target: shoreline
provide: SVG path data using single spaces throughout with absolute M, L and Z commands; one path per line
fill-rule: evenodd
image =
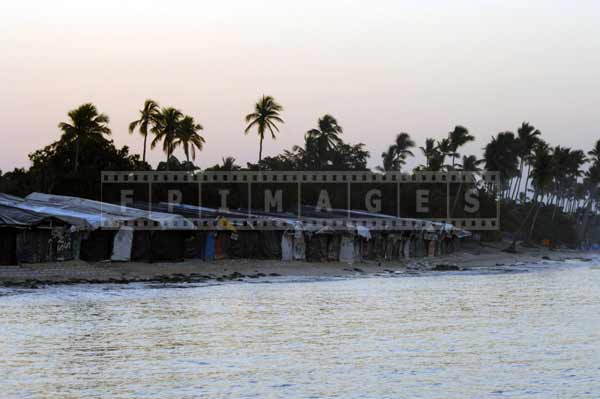
M 195 259 L 177 263 L 97 262 L 72 261 L 14 266 L 0 266 L 0 287 L 30 288 L 34 289 L 54 285 L 97 284 L 160 283 L 166 284 L 238 281 L 243 282 L 269 277 L 328 278 L 345 278 L 378 275 L 417 275 L 432 272 L 488 271 L 507 272 L 516 271 L 515 267 L 531 264 L 561 262 L 571 259 L 586 261 L 592 260 L 590 253 L 571 250 L 551 250 L 544 248 L 519 248 L 516 254 L 501 251 L 508 246 L 506 241 L 481 245 L 469 245 L 458 252 L 440 257 L 424 258 L 411 258 L 407 260 L 381 261 L 366 260 L 352 263 L 336 262 L 314 263 L 316 262 L 245 259 L 230 259 L 207 262 Z

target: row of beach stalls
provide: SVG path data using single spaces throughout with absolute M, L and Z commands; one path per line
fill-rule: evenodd
M 0 264 L 52 262 L 79 259 L 92 262 L 103 261 L 173 262 L 191 258 L 207 260 L 232 258 L 275 259 L 317 262 L 332 261 L 353 262 L 363 260 L 392 260 L 406 258 L 443 255 L 457 250 L 461 239 L 470 234 L 447 224 L 400 218 L 379 214 L 342 210 L 323 213 L 308 207 L 302 209 L 302 219 L 289 215 L 249 212 L 245 210 L 227 211 L 189 205 L 134 203 L 127 207 L 80 198 L 39 193 L 33 193 L 23 198 L 0 193 Z M 355 220 L 365 220 L 358 223 L 343 222 L 348 215 Z
M 0 231 L 3 251 L 0 257 L 0 263 L 6 264 L 60 261 L 78 259 L 92 262 L 105 260 L 120 261 L 174 261 L 183 260 L 184 242 L 187 235 L 194 227 L 192 223 L 179 215 L 152 212 L 79 198 L 38 193 L 31 193 L 26 199 L 0 193 Z M 154 227 L 151 229 L 133 229 L 134 225 Z

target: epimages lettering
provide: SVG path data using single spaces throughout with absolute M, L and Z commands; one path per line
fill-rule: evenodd
M 185 216 L 201 226 L 219 217 L 256 227 L 258 216 L 267 215 L 273 218 L 307 220 L 320 225 L 335 226 L 337 222 L 376 225 L 381 222 L 394 222 L 393 218 L 402 218 L 401 222 L 420 220 L 451 223 L 472 229 L 497 229 L 499 217 L 495 196 L 484 195 L 491 186 L 499 184 L 499 174 L 487 172 L 430 172 L 413 174 L 357 172 L 306 172 L 103 172 L 102 177 L 102 201 L 118 204 L 122 207 L 141 207 L 156 212 L 177 213 Z

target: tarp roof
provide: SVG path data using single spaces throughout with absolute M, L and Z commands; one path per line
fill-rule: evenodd
M 180 215 L 158 212 L 150 212 L 134 208 L 121 206 L 108 203 L 75 197 L 46 194 L 36 192 L 29 195 L 24 199 L 28 202 L 34 203 L 43 207 L 42 211 L 52 215 L 56 213 L 60 214 L 65 213 L 69 214 L 74 213 L 85 216 L 86 220 L 95 228 L 104 227 L 108 224 L 112 223 L 117 224 L 124 222 L 153 222 L 158 225 L 161 229 L 178 230 L 185 230 L 194 228 L 193 222 Z
M 135 207 L 147 210 L 151 208 L 164 212 L 175 213 L 190 218 L 196 218 L 200 217 L 211 219 L 225 218 L 230 219 L 243 219 L 248 218 L 256 220 L 276 221 L 291 229 L 318 232 L 335 231 L 334 227 L 309 223 L 305 223 L 295 215 L 290 213 L 277 213 L 243 209 L 225 211 L 217 209 L 185 204 L 177 204 L 157 203 L 151 205 L 147 203 L 135 203 Z M 360 219 L 387 220 L 396 222 L 400 224 L 386 226 L 383 230 L 390 231 L 402 230 L 399 226 L 408 226 L 403 230 L 408 230 L 438 232 L 443 231 L 459 235 L 460 237 L 469 236 L 470 232 L 457 228 L 451 224 L 411 218 L 401 218 L 385 214 L 364 211 L 336 209 L 326 212 L 317 212 L 316 208 L 306 206 L 301 209 L 303 218 L 346 219 L 350 213 L 351 218 Z M 367 238 L 371 236 L 371 230 L 382 230 L 382 228 L 358 225 L 349 223 L 342 225 L 348 230 L 356 230 L 357 234 Z
M 0 193 L 0 205 L 16 208 L 46 217 L 54 217 L 67 223 L 79 230 L 92 230 L 93 228 L 84 215 L 78 214 L 74 212 L 54 212 L 52 213 L 43 211 L 46 207 L 42 204 L 38 204 L 34 202 L 26 200 L 22 198 L 2 193 Z
M 0 205 L 0 227 L 13 227 L 20 228 L 33 227 L 48 223 L 49 224 L 58 219 L 47 215 L 13 207 L 4 205 Z
M 247 211 L 241 210 L 234 211 L 217 209 L 186 204 L 169 204 L 164 202 L 151 204 L 143 202 L 137 202 L 132 205 L 138 209 L 149 210 L 157 210 L 161 212 L 178 214 L 187 218 L 197 219 L 199 218 L 216 220 L 223 218 L 228 220 L 249 218 L 253 220 L 264 221 L 275 221 L 293 228 L 299 223 L 297 220 L 269 215 L 263 214 L 256 214 L 254 213 L 249 216 Z
M 456 234 L 460 237 L 470 236 L 471 232 L 458 228 L 452 224 L 421 219 L 399 217 L 381 213 L 377 213 L 360 210 L 331 209 L 331 211 L 323 212 L 317 212 L 315 207 L 304 206 L 302 210 L 303 216 L 331 218 L 343 218 L 349 216 L 356 219 L 383 219 L 402 223 L 406 223 L 407 226 L 415 226 L 415 230 L 426 231 L 442 231 Z M 385 230 L 395 230 L 395 227 L 391 226 Z
M 22 198 L 0 193 L 0 205 L 3 205 L 57 218 L 70 224 L 79 230 L 95 230 L 106 226 L 117 227 L 120 223 L 129 222 L 155 222 L 160 229 L 184 230 L 193 228 L 193 223 L 182 216 L 164 213 L 143 211 L 138 209 L 74 197 L 54 195 L 39 193 L 33 193 L 26 197 Z

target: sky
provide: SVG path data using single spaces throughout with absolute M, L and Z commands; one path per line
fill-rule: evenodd
M 400 132 L 409 132 L 420 147 L 427 137 L 442 138 L 457 124 L 465 125 L 478 140 L 465 146 L 463 154 L 482 154 L 481 148 L 499 131 L 514 131 L 525 120 L 539 128 L 549 143 L 589 150 L 600 134 L 600 1 L 509 0 L 497 1 L 318 0 L 223 0 L 219 1 L 89 0 L 7 0 L 0 2 L 0 107 L 1 123 L 0 170 L 29 166 L 28 154 L 60 138 L 58 123 L 67 120 L 67 112 L 85 102 L 93 102 L 101 112 L 108 114 L 115 144 L 129 146 L 132 152 L 142 154 L 142 137 L 128 134 L 128 123 L 135 119 L 145 99 L 152 98 L 164 106 L 175 106 L 204 125 L 205 148 L 196 161 L 202 168 L 216 164 L 225 156 L 233 156 L 243 165 L 258 158 L 258 140 L 255 134 L 244 136 L 244 118 L 262 94 L 272 95 L 284 107 L 285 124 L 276 140 L 266 139 L 263 155 L 273 155 L 302 142 L 304 133 L 315 126 L 320 115 L 332 114 L 344 129 L 344 140 L 351 143 L 364 142 L 371 153 L 371 168 L 381 163 L 380 155 Z M 154 165 L 165 157 L 158 148 L 149 153 L 149 162 Z M 423 163 L 420 153 L 411 164 Z

